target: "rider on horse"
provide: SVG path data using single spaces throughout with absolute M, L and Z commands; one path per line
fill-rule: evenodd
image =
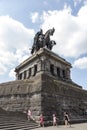
M 34 43 L 32 47 L 31 54 L 32 54 L 37 51 L 41 48 L 46 46 L 47 48 L 51 50 L 54 44 L 55 46 L 56 42 L 52 40 L 50 40 L 50 35 L 54 35 L 53 34 L 55 30 L 53 27 L 52 29 L 50 29 L 44 34 L 43 35 L 43 31 L 41 28 L 39 32 L 37 32 L 34 38 Z

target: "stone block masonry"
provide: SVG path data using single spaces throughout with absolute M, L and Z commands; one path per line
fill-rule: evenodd
M 64 119 L 64 112 L 66 111 L 69 113 L 71 120 L 79 120 L 84 119 L 84 111 L 86 107 L 87 109 L 87 91 L 82 89 L 82 87 L 72 81 L 71 78 L 70 74 L 71 64 L 64 59 L 49 50 L 45 48 L 42 48 L 34 54 L 19 65 L 15 68 L 16 76 L 16 81 L 9 82 L 0 84 L 0 107 L 8 111 L 22 111 L 22 112 L 28 109 L 31 109 L 33 116 L 34 117 L 36 121 L 38 121 L 41 113 L 44 115 L 45 121 L 45 122 L 52 121 L 52 116 L 54 112 L 61 121 Z
M 20 111 L 24 112 L 22 111 L 29 109 L 29 107 L 32 111 L 34 116 L 35 114 L 38 118 L 38 114 L 39 116 L 41 112 L 41 80 L 40 82 L 41 78 L 37 76 L 37 77 L 31 80 L 21 80 L 9 82 L 0 84 L 0 107 L 4 109 L 4 110 L 11 111 Z
M 26 109 L 30 108 L 35 119 L 38 121 L 40 115 L 42 112 L 45 118 L 45 121 L 52 120 L 52 115 L 54 112 L 58 116 L 60 120 L 63 120 L 63 115 L 64 111 L 68 111 L 71 115 L 71 118 L 80 118 L 83 114 L 84 109 L 85 105 L 84 103 L 87 99 L 87 92 L 85 91 L 76 84 L 75 85 L 72 81 L 67 82 L 62 80 L 58 80 L 54 77 L 49 74 L 50 73 L 44 72 L 46 73 L 40 73 L 33 78 L 29 80 L 21 80 L 4 83 L 0 84 L 0 107 L 8 111 L 23 111 Z

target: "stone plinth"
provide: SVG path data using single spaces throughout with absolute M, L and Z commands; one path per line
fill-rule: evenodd
M 17 80 L 29 79 L 33 77 L 38 73 L 44 71 L 46 71 L 52 75 L 56 77 L 68 80 L 71 80 L 70 74 L 71 64 L 64 59 L 60 57 L 54 53 L 49 50 L 45 48 L 41 48 L 40 50 L 30 57 L 23 62 L 18 66 L 15 69 L 16 74 L 17 76 Z
M 44 117 L 45 117 L 45 121 L 51 120 L 52 122 L 52 114 L 54 113 L 58 116 L 60 120 L 63 120 L 63 115 L 64 111 L 66 111 L 70 113 L 72 119 L 78 119 L 82 117 L 84 112 L 84 109 L 87 105 L 87 91 L 83 90 L 81 86 L 78 85 L 71 80 L 70 74 L 71 64 L 64 59 L 60 57 L 54 53 L 44 48 L 42 48 L 37 52 L 33 55 L 27 59 L 18 66 L 15 69 L 16 74 L 17 76 L 17 80 L 15 81 L 0 84 L 0 107 L 6 110 L 11 111 L 23 111 L 29 109 L 31 109 L 33 115 L 36 120 L 38 120 L 41 113 L 43 113 Z

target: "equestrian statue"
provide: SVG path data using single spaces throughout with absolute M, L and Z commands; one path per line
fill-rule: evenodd
M 50 40 L 50 36 L 54 34 L 55 30 L 54 28 L 50 29 L 44 34 L 43 35 L 43 31 L 41 28 L 40 31 L 35 34 L 34 41 L 31 51 L 31 55 L 32 54 L 36 52 L 41 48 L 46 47 L 50 50 L 52 50 L 53 46 L 57 43 L 53 40 Z

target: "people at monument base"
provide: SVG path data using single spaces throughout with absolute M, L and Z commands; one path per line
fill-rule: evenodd
M 43 127 L 44 127 L 44 117 L 42 113 L 40 116 L 40 126 Z
M 65 126 L 70 126 L 71 128 L 70 120 L 69 116 L 67 112 L 64 112 L 64 116 Z
M 68 126 L 72 127 L 71 126 L 71 124 L 69 116 L 67 112 L 64 112 L 64 120 L 66 128 Z M 52 120 L 53 126 L 57 126 L 58 124 L 58 120 L 60 119 L 57 118 L 55 112 L 52 116 Z M 44 127 L 44 118 L 43 114 L 40 114 L 39 122 L 39 126 Z M 30 120 L 34 120 L 32 116 L 32 113 L 30 109 L 28 109 L 27 112 L 27 119 Z
M 53 114 L 53 126 L 56 126 L 57 124 L 57 118 L 55 114 Z
M 32 116 L 31 110 L 29 109 L 28 108 L 27 115 L 27 119 L 30 120 L 31 120 Z

